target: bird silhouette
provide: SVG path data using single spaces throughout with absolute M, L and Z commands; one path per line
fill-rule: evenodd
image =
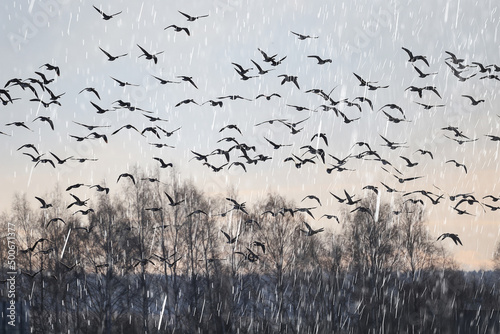
M 181 83 L 180 81 L 176 81 L 166 80 L 154 75 L 151 76 L 153 77 L 159 81 L 161 85 L 162 84 L 163 85 L 171 83 L 177 83 L 177 84 Z
M 279 149 L 279 148 L 288 146 L 292 146 L 292 144 L 277 144 L 270 140 L 265 137 L 264 138 L 268 143 L 272 145 L 275 150 Z
M 323 59 L 319 56 L 315 55 L 310 55 L 306 57 L 311 58 L 315 58 L 317 60 L 317 64 L 322 65 L 328 63 L 332 63 L 332 59 Z
M 310 225 L 306 222 L 304 220 L 303 224 L 306 226 L 307 230 L 302 230 L 302 229 L 300 230 L 306 234 L 306 236 L 312 236 L 316 234 L 324 231 L 324 228 L 321 228 L 316 230 L 312 229 Z
M 451 163 L 455 164 L 456 167 L 462 167 L 467 175 L 467 168 L 464 164 L 460 163 L 453 159 L 449 160 L 448 160 L 444 163 Z
M 34 197 L 41 203 L 41 207 L 39 208 L 44 209 L 46 209 L 52 207 L 52 204 L 48 203 L 43 199 L 39 197 L 35 197 L 37 196 Z
M 463 245 L 460 239 L 457 234 L 451 233 L 444 233 L 438 237 L 437 240 L 437 241 L 447 239 L 445 238 L 449 238 L 453 240 L 456 245 L 461 244 L 459 245 Z
M 95 94 L 98 99 L 101 99 L 99 94 L 95 88 L 91 87 L 87 87 L 83 89 L 78 93 L 80 94 L 85 91 L 90 92 L 94 94 Z
M 68 208 L 72 207 L 73 205 L 80 206 L 86 206 L 89 199 L 83 200 L 79 199 L 76 195 L 72 194 L 70 194 L 74 199 L 75 201 L 69 204 L 67 207 Z
M 110 189 L 106 187 L 101 186 L 101 185 L 98 184 L 96 185 L 89 186 L 89 189 L 96 188 L 97 191 L 100 192 L 105 192 L 103 193 L 108 194 Z
M 169 201 L 169 205 L 173 207 L 177 206 L 185 201 L 186 200 L 174 201 L 172 198 L 168 193 L 164 192 L 167 197 Z
M 420 55 L 413 55 L 413 53 L 408 49 L 404 47 L 401 48 L 408 54 L 408 58 L 409 56 L 408 62 L 415 62 L 418 60 L 422 60 L 428 67 L 429 65 L 429 64 L 426 58 L 426 56 Z
M 60 77 L 60 71 L 59 67 L 48 63 L 41 65 L 40 68 L 44 67 L 48 70 L 55 71 L 58 77 L 59 75 Z
M 171 163 L 165 163 L 164 160 L 158 157 L 153 157 L 153 159 L 158 161 L 160 164 L 160 168 L 164 169 L 165 168 L 169 167 L 173 167 L 173 164 Z
M 437 72 L 427 73 L 422 72 L 419 68 L 413 65 L 413 67 L 418 74 L 420 78 L 426 78 L 427 76 L 439 74 Z
M 209 15 L 207 14 L 199 16 L 192 16 L 180 11 L 177 11 L 181 14 L 188 19 L 186 20 L 191 22 L 197 20 L 201 18 L 208 17 Z
M 476 100 L 471 96 L 469 95 L 462 95 L 462 96 L 467 98 L 470 99 L 471 103 L 471 105 L 475 106 L 482 102 L 486 102 L 485 101 L 484 99 Z
M 299 40 L 314 39 L 319 38 L 316 36 L 304 35 L 291 31 L 289 31 L 293 34 L 297 36 Z
M 144 48 L 137 44 L 138 48 L 144 53 L 139 56 L 139 57 L 143 57 L 143 56 L 148 60 L 153 60 L 154 63 L 157 64 L 158 60 L 157 56 L 163 53 L 165 51 L 161 51 L 156 53 L 150 53 L 144 49 Z
M 93 6 L 97 12 L 98 12 L 103 16 L 101 17 L 105 20 L 109 20 L 115 16 L 121 13 L 122 13 L 122 11 L 109 15 L 105 13 L 101 10 L 95 6 Z
M 198 89 L 197 85 L 194 82 L 192 77 L 186 76 L 176 76 L 179 78 L 183 81 L 189 82 L 192 85 L 197 89 Z
M 184 31 L 188 36 L 190 36 L 190 32 L 188 28 L 184 27 L 180 27 L 176 25 L 170 25 L 163 29 L 166 30 L 170 28 L 173 28 L 175 32 L 180 32 Z
M 108 61 L 113 61 L 121 57 L 123 57 L 127 55 L 127 53 L 115 56 L 113 56 L 109 53 L 100 47 L 98 48 L 108 57 Z
M 118 176 L 117 183 L 119 182 L 122 177 L 124 178 L 128 177 L 132 181 L 135 186 L 136 182 L 133 175 L 132 175 L 128 173 L 123 173 Z
M 140 85 L 134 84 L 132 84 L 128 82 L 119 80 L 113 77 L 111 77 L 114 81 L 118 83 L 118 85 L 122 87 L 129 86 L 133 86 L 137 87 Z M 94 103 L 93 105 L 95 106 Z
M 286 82 L 290 82 L 294 83 L 297 88 L 300 89 L 300 87 L 298 83 L 298 77 L 296 76 L 292 76 L 284 74 L 280 75 L 277 76 L 279 77 L 283 77 L 282 82 L 281 80 L 281 85 L 282 85 Z

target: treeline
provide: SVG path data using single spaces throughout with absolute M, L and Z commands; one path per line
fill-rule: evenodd
M 17 301 L 27 313 L 22 315 L 33 333 L 309 333 L 463 332 L 475 327 L 487 332 L 499 328 L 500 297 L 497 271 L 477 274 L 460 272 L 444 250 L 427 232 L 423 206 L 409 202 L 381 203 L 374 193 L 337 215 L 342 227 L 342 233 L 309 229 L 304 222 L 312 221 L 307 211 L 281 195 L 270 194 L 250 207 L 232 190 L 225 196 L 210 196 L 188 181 L 181 182 L 174 174 L 169 181 L 151 177 L 136 169 L 132 174 L 134 179 L 125 177 L 108 193 L 100 188 L 81 185 L 68 191 L 55 190 L 43 199 L 50 207 L 33 209 L 26 195 L 16 195 L 10 212 L 2 215 L 1 222 L 4 227 L 9 223 L 16 225 L 18 251 L 16 257 L 19 273 L 16 279 Z M 2 278 L 6 277 L 7 246 L 5 235 L 1 238 Z M 464 320 L 472 310 L 474 321 Z M 85 202 L 86 196 L 92 193 L 92 200 Z M 3 288 L 2 299 L 7 297 Z

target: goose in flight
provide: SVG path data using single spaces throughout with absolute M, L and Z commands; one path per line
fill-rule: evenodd
M 22 254 L 23 253 L 33 252 L 38 244 L 46 241 L 50 243 L 51 241 L 45 238 L 40 238 L 34 243 L 32 247 L 28 247 L 28 248 L 24 250 L 20 250 Z
M 426 56 L 420 55 L 413 55 L 413 54 L 409 49 L 402 47 L 403 50 L 408 54 L 409 58 L 408 62 L 412 62 L 412 63 L 417 61 L 418 60 L 422 60 L 428 67 L 429 65 L 429 64 L 427 60 Z
M 462 95 L 462 96 L 467 98 L 470 99 L 471 103 L 471 105 L 475 106 L 482 102 L 486 102 L 485 101 L 484 99 L 476 100 L 471 96 L 469 95 Z
M 310 225 L 306 222 L 304 220 L 303 224 L 306 226 L 307 230 L 299 229 L 303 232 L 306 233 L 306 236 L 312 236 L 316 234 L 324 231 L 324 228 L 321 228 L 316 230 L 312 229 Z
M 99 94 L 95 88 L 91 87 L 87 87 L 83 89 L 77 94 L 80 94 L 85 91 L 90 92 L 94 94 L 95 94 L 98 99 L 101 99 Z
M 86 210 L 79 210 L 73 213 L 73 215 L 80 213 L 85 216 L 91 213 L 92 213 L 96 212 L 91 208 L 90 208 Z
M 39 120 L 43 122 L 47 122 L 51 128 L 53 130 L 54 130 L 54 126 L 53 122 L 50 117 L 46 116 L 40 116 L 36 117 L 33 121 L 33 122 L 37 120 Z
M 179 78 L 183 81 L 189 82 L 191 84 L 197 89 L 199 88 L 197 86 L 192 79 L 194 78 L 187 76 L 176 76 Z
M 232 162 L 228 167 L 228 169 L 232 167 L 233 165 L 236 166 L 241 166 L 239 167 L 243 168 L 244 171 L 247 172 L 246 168 L 244 164 L 240 162 Z
M 83 186 L 84 186 L 86 185 L 81 183 L 77 183 L 72 185 L 71 185 L 66 188 L 65 191 L 70 191 L 70 190 L 79 188 Z
M 203 214 L 207 216 L 208 214 L 204 211 L 200 209 L 198 209 L 188 214 L 186 217 L 189 217 L 195 214 Z
M 226 129 L 233 129 L 237 131 L 241 134 L 242 134 L 241 130 L 239 129 L 237 125 L 233 124 L 229 124 L 225 126 L 220 129 L 219 132 L 221 132 Z
M 167 197 L 169 201 L 169 205 L 173 207 L 174 207 L 184 202 L 186 200 L 174 201 L 172 198 L 168 193 L 164 192 Z
M 288 146 L 292 146 L 292 144 L 277 144 L 270 140 L 265 137 L 264 138 L 268 143 L 272 145 L 275 150 L 279 149 L 279 148 Z
M 89 189 L 96 188 L 97 191 L 100 192 L 105 192 L 105 194 L 108 194 L 110 189 L 106 187 L 101 186 L 101 185 L 98 184 L 96 185 L 89 186 Z
M 160 83 L 160 84 L 164 85 L 170 83 L 175 83 L 179 84 L 181 82 L 179 81 L 172 81 L 163 79 L 154 75 L 151 76 L 153 77 L 159 81 Z
M 161 54 L 165 51 L 161 51 L 156 53 L 150 53 L 144 49 L 144 48 L 137 44 L 137 45 L 143 53 L 143 54 L 138 57 L 140 57 L 144 56 L 147 60 L 153 60 L 156 65 L 158 60 L 157 58 L 157 55 Z
M 320 206 L 322 206 L 320 199 L 317 196 L 313 195 L 308 195 L 304 197 L 301 201 L 301 202 L 305 200 L 306 199 L 312 199 L 317 201 Z
M 35 144 L 25 144 L 23 145 L 16 150 L 18 151 L 24 148 L 29 148 L 33 149 L 36 153 L 37 154 L 39 155 L 39 151 L 37 149 L 34 145 Z
M 419 68 L 414 65 L 413 66 L 413 67 L 418 74 L 420 78 L 426 78 L 427 76 L 439 74 L 437 72 L 427 73 L 422 72 Z
M 354 76 L 360 81 L 360 85 L 358 86 L 368 86 L 372 84 L 378 83 L 378 81 L 367 81 L 357 74 L 353 72 Z
M 181 14 L 188 19 L 186 20 L 191 22 L 197 20 L 201 18 L 208 17 L 209 15 L 207 14 L 199 16 L 192 16 L 187 14 L 180 11 L 177 11 Z
M 185 27 L 180 27 L 176 25 L 170 25 L 163 29 L 166 30 L 170 28 L 173 28 L 175 32 L 180 32 L 184 31 L 189 37 L 190 35 L 190 31 Z
M 74 199 L 75 201 L 71 203 L 67 206 L 68 209 L 74 205 L 79 206 L 86 206 L 89 199 L 83 200 L 83 201 L 79 199 L 76 195 L 72 194 L 70 194 Z
M 221 231 L 224 235 L 226 237 L 227 241 L 228 244 L 232 244 L 236 242 L 239 236 L 240 235 L 238 235 L 234 237 L 232 237 L 227 233 L 221 229 Z
M 137 128 L 132 125 L 128 124 L 126 125 L 125 125 L 121 127 L 114 131 L 111 135 L 115 135 L 117 133 L 121 130 L 124 129 L 128 129 L 128 130 L 132 129 L 134 130 L 143 136 L 144 136 Z
M 35 167 L 39 164 L 42 163 L 46 164 L 46 163 L 50 164 L 54 169 L 55 167 L 55 165 L 53 161 L 49 159 L 41 159 L 36 162 Z
M 121 13 L 122 13 L 122 11 L 109 15 L 105 13 L 98 8 L 94 5 L 93 6 L 97 12 L 99 12 L 104 20 L 109 20 L 115 16 Z
M 241 203 L 239 203 L 235 200 L 230 198 L 227 198 L 225 199 L 233 203 L 233 210 L 239 210 L 246 214 L 248 214 L 248 213 L 245 209 L 245 202 Z
M 164 169 L 165 168 L 169 167 L 173 167 L 173 164 L 171 163 L 165 163 L 163 159 L 158 157 L 153 157 L 154 160 L 157 160 L 160 164 L 160 168 Z
M 337 216 L 335 215 L 325 214 L 318 219 L 320 219 L 324 217 L 325 217 L 330 220 L 331 219 L 335 219 L 339 225 L 340 223 L 340 222 Z
M 286 82 L 290 82 L 294 83 L 297 88 L 300 89 L 298 82 L 298 77 L 296 76 L 291 76 L 284 74 L 280 75 L 277 76 L 279 77 L 283 77 L 282 82 L 281 80 L 281 85 L 282 85 Z
M 463 245 L 460 239 L 457 234 L 451 233 L 444 233 L 438 237 L 437 240 L 437 241 L 442 240 L 446 239 L 444 238 L 449 238 L 453 240 L 456 245 L 461 244 L 459 245 Z
M 52 65 L 48 63 L 41 65 L 39 68 L 45 67 L 47 70 L 51 70 L 56 72 L 57 76 L 60 76 L 60 70 L 58 66 Z
M 46 209 L 52 207 L 52 204 L 48 203 L 43 199 L 39 197 L 35 197 L 37 196 L 34 197 L 41 203 L 41 207 L 39 208 L 44 209 Z
M 467 175 L 467 167 L 463 164 L 460 163 L 453 159 L 452 159 L 445 162 L 446 163 L 454 163 L 456 167 L 462 167 Z
M 258 71 L 258 74 L 263 75 L 273 70 L 275 69 L 273 69 L 263 70 L 261 66 L 257 63 L 251 59 L 251 61 L 256 67 Z
M 55 218 L 53 218 L 49 220 L 46 226 L 48 228 L 51 223 L 54 223 L 59 221 L 63 223 L 65 225 L 66 225 L 65 221 L 61 218 L 57 217 Z
M 5 124 L 5 126 L 13 126 L 26 128 L 28 130 L 33 132 L 33 130 L 32 130 L 22 121 L 18 122 L 13 122 Z
M 255 100 L 256 100 L 262 97 L 266 98 L 266 100 L 270 101 L 272 97 L 275 96 L 279 98 L 281 98 L 281 95 L 280 95 L 276 93 L 272 93 L 271 95 L 260 94 L 256 96 Z
M 134 185 L 136 184 L 135 180 L 133 176 L 134 175 L 132 175 L 128 173 L 124 173 L 120 174 L 117 180 L 117 184 L 122 177 L 124 178 L 126 177 L 130 178 Z
M 437 88 L 433 86 L 426 86 L 421 88 L 414 86 L 410 86 L 405 89 L 406 90 L 404 91 L 409 90 L 412 92 L 417 92 L 420 98 L 422 98 L 423 94 L 423 90 L 429 90 L 433 92 L 439 97 L 441 98 L 441 96 L 437 90 Z
M 451 59 L 451 61 L 455 64 L 459 64 L 463 62 L 464 62 L 465 59 L 461 58 L 459 58 L 453 53 L 448 51 L 444 51 L 450 56 L 444 59 L 446 60 Z
M 52 100 L 49 102 L 42 101 L 41 99 L 37 98 L 32 98 L 34 99 L 30 99 L 30 101 L 37 102 L 38 102 L 44 106 L 44 108 L 49 108 L 51 104 L 55 104 L 61 106 L 61 103 L 55 100 Z
M 418 150 L 414 152 L 417 153 L 417 152 L 421 154 L 422 155 L 426 155 L 426 154 L 430 156 L 431 159 L 433 159 L 433 155 L 432 152 L 428 151 L 429 150 L 418 149 Z
M 237 63 L 233 62 L 230 63 L 236 67 L 235 70 L 237 70 L 237 72 L 245 74 L 249 71 L 253 69 L 254 68 L 245 68 L 241 65 Z
M 319 56 L 315 55 L 310 55 L 306 57 L 311 58 L 315 58 L 317 60 L 317 64 L 322 65 L 328 63 L 332 63 L 332 59 L 323 59 Z
M 140 85 L 134 84 L 132 84 L 128 82 L 121 81 L 113 77 L 111 77 L 114 81 L 118 83 L 118 85 L 122 87 L 129 86 L 133 86 L 137 87 Z M 92 102 L 91 103 L 94 105 Z
M 98 48 L 108 57 L 108 61 L 113 61 L 121 57 L 123 57 L 127 55 L 127 53 L 116 56 L 113 56 L 109 53 L 100 47 Z
M 299 40 L 314 39 L 319 38 L 316 36 L 304 35 L 291 31 L 289 31 L 293 34 L 297 36 Z

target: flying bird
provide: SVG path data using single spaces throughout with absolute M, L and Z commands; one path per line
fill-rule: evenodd
M 124 178 L 126 177 L 130 178 L 134 185 L 136 184 L 135 180 L 133 176 L 134 175 L 132 175 L 128 173 L 124 173 L 120 174 L 117 180 L 117 184 L 121 178 L 124 177 Z
M 175 32 L 180 32 L 184 31 L 189 37 L 190 35 L 190 30 L 189 32 L 188 28 L 184 27 L 180 27 L 176 25 L 170 25 L 168 26 L 167 27 L 163 29 L 166 30 L 169 28 L 173 28 Z
M 462 96 L 467 98 L 470 99 L 471 103 L 471 105 L 475 106 L 482 102 L 486 102 L 485 101 L 484 99 L 476 100 L 471 96 L 469 95 L 462 95 Z
M 137 44 L 137 45 L 143 53 L 143 54 L 138 57 L 140 57 L 144 56 L 147 60 L 153 60 L 156 65 L 158 60 L 157 58 L 157 55 L 161 54 L 165 51 L 161 51 L 156 53 L 150 53 L 144 49 L 144 48 Z
M 328 63 L 332 63 L 332 59 L 323 59 L 319 56 L 315 55 L 310 55 L 306 57 L 310 58 L 314 58 L 318 60 L 317 64 L 322 65 Z
M 51 128 L 53 130 L 54 130 L 54 126 L 53 122 L 50 117 L 44 116 L 40 116 L 36 117 L 33 121 L 33 122 L 37 120 L 44 121 L 42 122 L 47 122 Z
M 280 75 L 277 76 L 279 77 L 283 77 L 282 82 L 281 80 L 281 85 L 282 85 L 286 82 L 290 82 L 294 83 L 297 88 L 300 89 L 298 82 L 298 77 L 296 76 L 291 76 L 284 74 Z
M 419 68 L 414 65 L 413 66 L 413 67 L 417 73 L 418 73 L 420 78 L 426 78 L 427 76 L 439 74 L 437 72 L 427 73 L 422 72 Z
M 428 67 L 429 65 L 429 64 L 426 58 L 426 56 L 420 55 L 413 55 L 413 54 L 409 49 L 402 47 L 403 50 L 408 54 L 409 58 L 408 62 L 415 62 L 418 60 L 422 60 Z
M 456 167 L 462 167 L 467 175 L 467 168 L 464 164 L 460 163 L 453 159 L 452 159 L 445 162 L 446 163 L 454 163 Z
M 312 229 L 310 225 L 306 222 L 304 220 L 303 224 L 306 226 L 307 230 L 299 229 L 303 232 L 306 233 L 306 236 L 312 236 L 316 234 L 324 231 L 324 228 L 321 228 L 316 230 Z
M 121 57 L 123 57 L 127 55 L 127 53 L 116 56 L 113 56 L 109 53 L 100 47 L 98 48 L 108 57 L 108 61 L 113 61 Z
M 177 76 L 177 77 L 182 79 L 184 81 L 188 82 L 193 85 L 197 90 L 198 88 L 197 86 L 192 79 L 192 77 L 186 76 Z
M 39 208 L 44 209 L 46 209 L 52 207 L 52 204 L 48 203 L 43 199 L 39 197 L 35 197 L 37 196 L 34 197 L 41 203 L 41 207 Z
M 438 237 L 437 240 L 444 240 L 445 238 L 449 238 L 453 240 L 456 245 L 460 244 L 461 246 L 462 244 L 462 243 L 460 239 L 457 234 L 449 233 L 444 233 Z
M 122 13 L 122 11 L 115 13 L 111 15 L 109 15 L 105 13 L 98 8 L 94 5 L 93 7 L 94 7 L 96 11 L 97 11 L 101 14 L 103 19 L 105 20 L 109 20 L 115 16 L 121 13 Z
M 169 201 L 169 206 L 175 207 L 176 206 L 177 206 L 185 201 L 186 200 L 174 201 L 172 198 L 168 193 L 164 192 L 167 197 L 167 198 Z
M 101 99 L 99 94 L 95 88 L 91 87 L 87 87 L 83 89 L 78 93 L 80 94 L 85 91 L 90 92 L 94 94 L 95 94 L 98 99 Z
M 308 195 L 304 197 L 301 201 L 301 202 L 305 200 L 306 199 L 312 199 L 317 201 L 320 206 L 322 205 L 320 200 L 317 196 L 313 195 Z
M 186 20 L 191 22 L 201 18 L 208 17 L 208 14 L 203 15 L 199 16 L 192 16 L 187 14 L 180 11 L 177 11 L 188 19 Z
M 319 37 L 316 36 L 304 35 L 291 31 L 291 33 L 297 36 L 299 40 L 311 39 L 315 39 Z

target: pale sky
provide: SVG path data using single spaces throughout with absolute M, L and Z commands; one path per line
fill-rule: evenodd
M 361 198 L 368 183 L 383 188 L 380 181 L 404 191 L 425 189 L 447 197 L 435 207 L 424 197 L 431 235 L 437 237 L 444 232 L 458 233 L 465 246 L 458 247 L 446 239 L 446 248 L 465 269 L 488 268 L 496 244 L 500 239 L 498 212 L 483 211 L 479 205 L 461 207 L 475 216 L 457 215 L 447 195 L 472 192 L 477 199 L 489 194 L 498 196 L 498 142 L 490 141 L 485 134 L 500 136 L 497 92 L 500 82 L 482 78 L 482 73 L 460 83 L 445 64 L 446 51 L 451 51 L 468 63 L 499 64 L 498 5 L 493 1 L 474 2 L 470 1 L 257 1 L 236 0 L 192 1 L 109 1 L 105 2 L 43 0 L 2 3 L 0 12 L 2 84 L 13 78 L 39 77 L 33 72 L 39 71 L 54 79 L 54 73 L 38 67 L 47 62 L 61 67 L 61 76 L 48 85 L 56 94 L 66 93 L 60 99 L 61 106 L 52 105 L 47 109 L 30 99 L 32 94 L 15 86 L 7 88 L 13 97 L 22 99 L 1 107 L 0 130 L 12 136 L 0 136 L 1 166 L 0 210 L 8 210 L 15 191 L 27 193 L 29 199 L 49 193 L 57 182 L 64 188 L 73 183 L 95 184 L 105 179 L 110 187 L 118 191 L 117 176 L 137 164 L 152 172 L 159 164 L 151 158 L 157 156 L 176 165 L 183 179 L 191 178 L 208 193 L 224 193 L 232 184 L 236 187 L 242 200 L 251 203 L 263 197 L 267 191 L 274 191 L 295 199 L 298 205 L 316 205 L 308 201 L 300 202 L 306 195 L 314 194 L 322 200 L 323 206 L 313 211 L 317 219 L 324 213 L 339 214 L 340 207 L 329 193 L 342 194 L 345 189 Z M 345 167 L 356 171 L 325 173 L 327 166 L 319 162 L 297 169 L 284 159 L 292 154 L 299 156 L 305 151 L 299 147 L 310 144 L 340 158 L 363 151 L 351 145 L 357 141 L 365 141 L 407 177 L 420 176 L 425 178 L 400 184 L 375 161 L 350 160 Z M 226 136 L 232 136 L 274 159 L 248 166 L 245 174 L 237 165 L 216 174 L 193 158 L 192 150 L 206 155 L 217 148 L 228 149 L 233 144 L 217 141 Z M 365 96 L 373 101 L 374 112 L 363 102 L 361 114 L 355 107 L 338 107 L 350 118 L 361 118 L 347 125 L 331 111 L 297 111 L 286 104 L 315 108 L 325 102 L 319 96 L 304 91 L 315 87 L 328 92 L 335 87 L 330 97 L 336 100 Z M 36 166 L 16 148 L 32 142 L 48 159 L 51 151 L 60 157 L 72 156 L 99 159 L 94 162 L 73 162 L 54 168 L 43 164 Z M 119 98 L 169 121 L 152 124 L 137 111 L 119 110 L 98 115 L 89 101 L 110 109 Z M 114 135 L 110 134 L 124 124 L 132 124 L 140 130 L 150 125 L 158 125 L 169 131 L 182 127 L 170 137 L 159 140 L 149 133 L 144 137 L 125 129 Z M 77 142 L 68 135 L 85 136 L 91 132 L 71 122 L 112 126 L 96 132 L 108 134 L 109 144 L 99 140 Z M 251 59 L 272 72 L 242 82 L 230 62 L 253 68 Z M 179 102 L 190 97 L 199 103 L 222 96 L 237 94 L 253 101 L 225 100 L 222 108 L 189 104 L 174 107 Z M 391 123 L 378 108 L 388 103 L 398 104 L 411 122 Z M 428 68 L 421 60 L 413 63 L 423 71 L 439 73 L 420 79 L 401 47 L 409 48 L 416 55 L 425 55 L 430 63 Z M 308 117 L 301 132 L 293 136 L 287 127 L 278 123 L 255 126 L 258 122 L 276 118 L 297 122 Z M 440 128 L 456 125 L 467 136 L 478 141 L 460 145 L 444 136 L 453 134 Z M 169 80 L 178 80 L 177 76 L 192 76 L 199 90 L 187 83 L 160 85 L 153 75 Z M 365 91 L 352 72 L 390 88 Z M 425 90 L 422 98 L 404 89 L 411 85 L 436 87 L 443 99 Z M 258 48 L 285 61 L 276 68 L 264 62 Z M 137 44 L 152 52 L 161 52 L 157 64 L 142 58 Z M 380 135 L 397 142 L 406 142 L 408 147 L 393 151 L 384 146 Z M 291 83 L 281 84 L 280 74 L 297 75 L 300 91 Z M 40 115 L 51 117 L 56 128 L 53 132 L 46 123 L 32 120 Z M 315 219 L 311 224 L 340 230 L 332 221 Z M 327 134 L 329 145 L 309 139 L 319 131 Z M 110 14 L 123 11 L 111 20 L 104 21 L 93 5 Z M 191 36 L 165 28 L 172 24 L 189 28 Z M 109 62 L 99 47 L 115 55 L 127 53 L 125 57 Z M 442 108 L 425 110 L 414 102 L 444 104 Z M 15 121 L 24 121 L 33 131 L 4 125 Z M 332 63 L 319 66 L 310 54 L 332 59 Z M 264 136 L 277 143 L 293 145 L 275 150 L 264 140 Z M 413 153 L 419 148 L 432 151 L 435 160 Z M 210 15 L 190 23 L 177 10 L 195 16 Z M 445 161 L 454 159 L 467 165 L 468 173 Z M 216 167 L 225 163 L 224 157 L 212 156 L 208 161 Z M 111 76 L 140 86 L 118 87 Z M 77 93 L 86 87 L 94 87 L 102 97 L 100 101 L 90 92 Z M 254 100 L 260 94 L 279 93 L 281 98 Z M 463 93 L 486 101 L 473 107 Z M 233 130 L 218 131 L 227 124 L 237 124 L 243 135 Z M 162 142 L 176 147 L 157 149 L 147 143 Z M 400 154 L 420 164 L 408 169 Z M 319 37 L 300 41 L 292 32 Z M 391 194 L 382 191 L 382 200 L 391 201 Z M 397 111 L 385 108 L 393 116 L 400 117 Z M 477 68 L 470 68 L 465 74 L 477 73 Z M 45 101 L 50 100 L 46 93 L 40 97 Z M 232 161 L 243 161 L 233 154 Z M 247 75 L 257 75 L 253 69 Z

